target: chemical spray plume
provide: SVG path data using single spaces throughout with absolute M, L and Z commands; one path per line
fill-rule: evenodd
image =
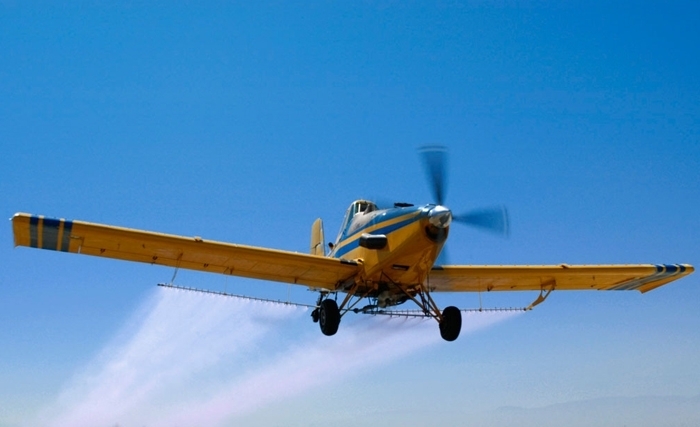
M 113 341 L 81 372 L 69 383 L 53 405 L 45 409 L 32 425 L 63 426 L 119 426 L 230 425 L 238 417 L 264 408 L 270 404 L 349 377 L 358 372 L 366 372 L 440 342 L 434 321 L 374 317 L 345 322 L 336 336 L 326 338 L 310 328 L 307 310 L 278 304 L 258 302 L 159 288 L 147 300 Z M 463 335 L 497 322 L 513 314 L 465 316 Z

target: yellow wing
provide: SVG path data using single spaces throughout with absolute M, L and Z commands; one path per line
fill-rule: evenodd
M 484 266 L 445 266 L 433 268 L 428 279 L 430 290 L 449 292 L 510 291 L 536 291 L 553 289 L 560 290 L 638 290 L 644 293 L 694 272 L 693 266 L 683 264 L 667 265 L 561 265 Z
M 12 218 L 15 246 L 24 246 L 112 258 L 238 276 L 310 286 L 316 288 L 335 290 L 336 286 L 356 274 L 359 268 L 355 262 L 306 254 L 204 240 L 199 237 L 185 237 L 85 222 L 46 218 L 19 212 Z

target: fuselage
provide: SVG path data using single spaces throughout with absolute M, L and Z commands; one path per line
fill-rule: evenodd
M 390 296 L 405 295 L 398 287 L 409 289 L 423 286 L 430 270 L 438 256 L 448 235 L 451 213 L 447 208 L 432 204 L 417 206 L 405 205 L 388 209 L 379 209 L 371 202 L 360 200 L 353 203 L 347 212 L 342 226 L 330 255 L 336 258 L 355 260 L 363 266 L 362 272 L 356 277 L 354 283 L 360 285 L 358 292 L 367 293 L 371 296 L 385 295 Z M 363 241 L 376 237 L 383 240 L 382 236 L 386 236 L 386 243 L 380 248 L 371 248 Z M 353 283 L 349 283 L 344 286 L 349 287 Z

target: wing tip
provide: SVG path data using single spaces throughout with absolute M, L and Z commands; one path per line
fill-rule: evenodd
M 655 277 L 656 279 L 636 287 L 641 293 L 645 293 L 682 278 L 693 273 L 695 269 L 691 264 L 660 264 L 655 265 L 657 272 L 650 277 Z

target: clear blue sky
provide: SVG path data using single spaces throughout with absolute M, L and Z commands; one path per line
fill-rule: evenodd
M 530 3 L 451 2 L 438 5 L 414 2 L 206 4 L 202 5 L 82 2 L 78 6 L 4 1 L 0 5 L 0 207 L 6 218 L 19 211 L 307 252 L 311 222 L 322 216 L 328 238 L 334 237 L 348 203 L 360 197 L 423 203 L 431 198 L 415 148 L 430 142 L 450 147 L 448 205 L 456 211 L 502 203 L 510 207 L 512 235 L 507 241 L 464 228 L 453 228 L 449 242 L 451 262 L 469 264 L 691 263 L 698 266 L 700 193 L 700 9 L 692 2 Z M 0 229 L 0 426 L 63 424 L 182 425 L 355 425 L 358 420 L 398 426 L 473 422 L 483 425 L 672 425 L 700 423 L 700 274 L 648 293 L 555 293 L 535 311 L 507 318 L 479 316 L 465 320 L 465 332 L 456 343 L 441 343 L 436 326 L 358 317 L 344 319 L 337 337 L 323 337 L 304 311 L 158 290 L 154 284 L 171 280 L 171 269 L 23 248 L 13 249 L 10 222 Z M 285 299 L 288 286 L 181 271 L 175 283 Z M 535 295 L 485 295 L 486 306 L 527 305 Z M 438 301 L 466 307 L 479 304 L 476 295 L 442 295 Z M 294 299 L 313 303 L 316 295 L 294 288 Z

